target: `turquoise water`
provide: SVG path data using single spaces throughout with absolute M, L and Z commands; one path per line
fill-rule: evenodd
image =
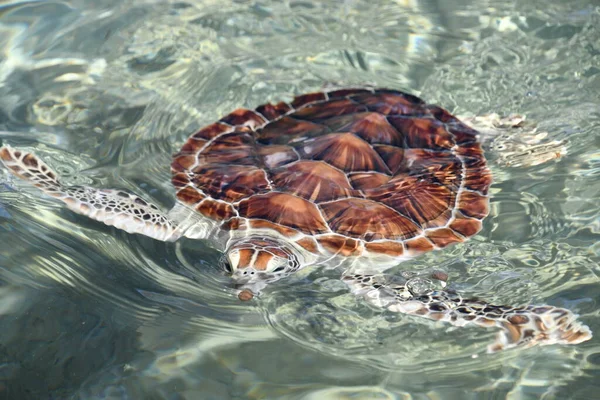
M 595 399 L 600 389 L 599 245 L 600 7 L 596 1 L 527 0 L 515 1 L 449 0 L 410 1 L 236 1 L 48 0 L 44 1 L 4 1 L 0 6 L 0 140 L 36 151 L 71 183 L 129 189 L 169 209 L 175 199 L 169 184 L 169 159 L 190 133 L 238 107 L 252 107 L 330 85 L 351 86 L 369 84 L 407 90 L 458 114 L 518 113 L 537 123 L 545 143 L 565 142 L 567 153 L 539 165 L 526 146 L 541 138 L 509 135 L 488 143 L 487 154 L 495 179 L 491 211 L 481 233 L 468 242 L 403 263 L 396 271 L 445 270 L 454 289 L 501 304 L 550 304 L 572 309 L 597 335 L 579 346 L 552 346 L 520 349 L 489 355 L 481 353 L 496 334 L 490 330 L 459 328 L 380 311 L 351 296 L 334 271 L 307 270 L 272 287 L 258 302 L 243 305 L 226 289 L 227 279 L 217 265 L 219 254 L 202 243 L 186 240 L 167 244 L 115 230 L 75 214 L 0 169 L 0 398 L 13 399 L 532 399 Z

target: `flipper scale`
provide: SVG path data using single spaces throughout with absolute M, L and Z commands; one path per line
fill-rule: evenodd
M 74 212 L 130 233 L 138 233 L 162 241 L 173 241 L 181 236 L 175 224 L 165 216 L 159 208 L 136 195 L 115 189 L 100 189 L 84 186 L 66 186 L 61 183 L 57 174 L 34 154 L 21 151 L 9 146 L 2 146 L 0 150 L 0 160 L 13 174 L 27 181 L 40 189 L 45 193 L 62 201 Z
M 516 307 L 491 305 L 476 299 L 466 299 L 451 291 L 437 290 L 421 294 L 412 294 L 406 284 L 395 284 L 387 282 L 383 276 L 355 274 L 349 274 L 341 277 L 354 293 L 363 297 L 372 305 L 396 312 L 428 318 L 433 320 L 447 322 L 456 326 L 474 325 L 487 328 L 492 327 L 501 328 L 494 343 L 488 345 L 487 352 L 491 353 L 516 347 L 530 347 L 535 345 L 576 344 L 589 340 L 592 336 L 591 330 L 576 319 L 577 315 L 566 309 L 547 305 L 539 306 L 531 305 Z

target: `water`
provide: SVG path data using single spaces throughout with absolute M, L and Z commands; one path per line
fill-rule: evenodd
M 471 241 L 406 263 L 401 269 L 417 271 L 435 268 L 449 272 L 452 287 L 500 304 L 547 303 L 572 309 L 597 335 L 579 346 L 549 346 L 490 355 L 480 354 L 495 332 L 452 327 L 375 310 L 349 294 L 333 271 L 308 270 L 275 286 L 258 303 L 240 304 L 226 288 L 227 279 L 217 266 L 219 253 L 191 240 L 168 244 L 120 232 L 72 213 L 0 170 L 0 396 L 9 399 L 193 399 L 257 398 L 324 399 L 587 399 L 597 397 L 600 376 L 599 259 L 599 174 L 600 9 L 596 1 L 525 0 L 517 1 L 450 0 L 409 1 L 260 1 L 47 0 L 43 1 L 4 1 L 0 7 L 0 137 L 3 142 L 36 150 L 70 182 L 134 190 L 167 208 L 174 202 L 169 182 L 169 159 L 188 134 L 235 108 L 283 99 L 330 84 L 350 85 L 372 84 L 407 90 L 460 114 L 524 113 L 554 140 L 566 140 L 567 155 L 539 165 L 508 165 L 516 138 L 508 139 L 487 152 L 495 178 L 491 212 L 481 233 Z

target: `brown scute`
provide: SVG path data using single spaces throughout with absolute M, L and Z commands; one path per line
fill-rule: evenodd
M 447 225 L 449 221 L 452 217 L 452 209 L 454 206 L 454 202 L 452 202 L 448 209 L 441 212 L 437 217 L 430 220 L 423 224 L 423 227 L 427 229 L 434 228 L 442 227 Z
M 326 93 L 330 99 L 333 99 L 345 97 L 352 95 L 360 94 L 365 93 L 372 93 L 372 91 L 366 89 L 354 88 L 347 88 L 349 89 L 344 89 L 334 90 Z
M 321 101 L 326 99 L 326 95 L 321 92 L 316 92 L 300 95 L 295 97 L 291 103 L 291 106 L 296 109 L 298 109 L 307 104 L 312 103 L 317 101 Z
M 319 202 L 332 200 L 344 197 L 348 197 L 354 193 L 345 174 L 339 170 L 322 161 L 304 161 L 304 160 L 279 169 L 273 170 L 270 177 L 273 185 L 279 190 L 285 192 L 293 194 L 313 202 Z
M 233 131 L 232 127 L 225 124 L 220 123 L 216 122 L 203 128 L 199 131 L 193 135 L 192 135 L 190 139 L 197 139 L 210 140 L 219 135 L 224 133 Z
M 452 195 L 455 196 L 455 193 L 458 191 L 463 179 L 461 170 L 445 170 L 435 171 L 431 172 L 432 179 L 444 186 L 452 190 Z
M 256 153 L 255 149 L 254 140 L 250 134 L 241 132 L 236 132 L 223 135 L 213 140 L 199 155 L 199 162 L 203 164 L 210 164 L 212 163 L 219 164 L 255 165 L 256 161 L 255 157 Z
M 289 194 L 276 192 L 271 192 L 266 194 L 256 195 L 243 200 L 239 203 L 238 208 L 240 215 L 244 217 L 258 219 L 264 219 L 278 224 L 296 229 L 304 233 L 311 234 L 317 234 L 327 232 L 327 227 L 318 209 L 313 203 L 298 197 Z
M 236 217 L 234 217 L 222 223 L 221 228 L 228 231 L 239 230 L 246 230 L 248 227 L 245 221 L 247 221 L 245 219 Z
M 186 204 L 193 205 L 197 204 L 204 199 L 204 195 L 203 195 L 196 189 L 190 186 L 186 186 L 177 192 L 176 197 L 182 202 Z
M 479 194 L 475 192 L 463 191 L 460 195 L 458 200 L 459 210 L 461 212 L 466 216 L 473 217 L 478 219 L 482 219 L 488 215 L 489 211 L 489 199 L 485 196 Z
M 359 173 L 349 174 L 348 177 L 353 188 L 357 190 L 362 190 L 378 188 L 386 184 L 391 178 L 389 175 L 379 173 L 375 172 L 363 172 Z
M 465 188 L 473 191 L 477 191 L 485 195 L 487 195 L 492 182 L 492 177 L 491 173 L 488 168 L 484 166 L 479 168 L 466 168 L 465 184 Z
M 384 115 L 374 112 L 365 112 L 353 114 L 345 115 L 328 119 L 322 122 L 335 132 L 352 132 L 369 143 L 374 144 L 388 144 L 396 146 L 401 146 L 404 141 L 403 135 L 391 126 Z
M 186 186 L 190 182 L 187 174 L 179 172 L 180 173 L 173 173 L 171 181 L 172 185 L 176 188 L 180 188 Z
M 190 170 L 196 164 L 197 160 L 195 153 L 190 155 L 180 155 L 173 158 L 171 165 L 173 171 L 181 172 L 185 172 Z
M 381 158 L 368 143 L 351 133 L 334 133 L 318 137 L 310 141 L 305 141 L 302 145 L 296 148 L 302 156 L 318 160 L 322 160 L 346 172 L 373 171 L 384 173 L 391 173 Z
M 385 239 L 406 239 L 415 236 L 421 231 L 413 222 L 397 213 L 393 210 L 377 202 L 369 200 L 352 198 L 321 204 L 320 206 L 330 227 L 334 232 L 352 237 L 370 241 Z
M 284 102 L 280 102 L 276 104 L 265 104 L 260 106 L 256 108 L 256 111 L 269 120 L 273 120 L 283 115 L 292 110 L 291 106 Z
M 274 223 L 266 220 L 258 219 L 254 219 L 249 221 L 249 226 L 253 229 L 267 229 L 278 232 L 282 235 L 287 237 L 291 237 L 297 235 L 298 231 L 289 227 Z
M 298 156 L 292 147 L 281 145 L 271 145 L 269 146 L 261 146 L 257 147 L 257 153 L 261 158 L 262 162 L 268 169 L 272 169 L 289 163 L 298 160 Z
M 442 122 L 447 124 L 450 123 L 455 123 L 460 121 L 446 110 L 436 105 L 426 105 L 424 108 L 430 112 L 435 118 Z
M 365 191 L 367 198 L 383 203 L 416 222 L 422 227 L 426 228 L 444 225 L 448 220 L 450 211 L 454 205 L 455 193 L 446 187 L 430 181 L 419 179 L 415 177 L 402 177 L 397 182 L 395 177 L 383 188 Z
M 425 170 L 421 170 L 410 175 L 410 178 L 416 178 L 424 183 L 426 182 L 437 187 L 448 189 L 445 192 L 444 189 L 439 189 L 438 194 L 446 193 L 449 197 L 447 204 L 452 205 L 455 197 L 460 185 L 461 181 L 460 171 L 436 171 L 432 172 Z
M 363 249 L 361 244 L 359 241 L 339 235 L 327 235 L 318 238 L 317 240 L 321 246 L 331 253 L 335 254 L 339 254 L 345 256 L 358 256 L 362 253 Z
M 404 151 L 406 162 L 410 167 L 412 169 L 426 169 L 431 171 L 444 170 L 462 170 L 462 164 L 460 159 L 450 152 L 440 151 L 434 151 L 423 149 L 419 149 L 409 148 Z
M 446 228 L 441 228 L 437 229 L 434 229 L 426 232 L 426 237 L 438 247 L 443 248 L 450 244 L 464 241 L 464 239 L 457 235 L 452 229 Z
M 464 144 L 460 146 L 456 149 L 456 154 L 460 156 L 465 156 L 476 157 L 484 159 L 484 152 L 479 143 L 475 142 L 476 143 L 470 143 Z
M 196 154 L 208 141 L 209 140 L 201 139 L 197 139 L 193 137 L 190 137 L 182 147 L 179 152 L 180 155 Z
M 367 111 L 367 108 L 348 99 L 338 99 L 320 103 L 317 105 L 305 107 L 291 114 L 294 118 L 303 120 L 316 121 L 337 116 L 362 112 Z
M 375 91 L 376 94 L 387 96 L 386 95 L 400 96 L 409 102 L 415 105 L 420 106 L 425 106 L 426 104 L 422 99 L 416 96 L 409 93 L 397 90 L 384 88 L 377 88 Z
M 451 229 L 465 237 L 470 237 L 474 235 L 481 230 L 482 226 L 482 222 L 478 219 L 468 218 L 457 212 L 454 219 L 449 226 Z
M 194 169 L 194 174 L 192 178 L 193 184 L 215 199 L 231 202 L 259 193 L 267 192 L 269 184 L 266 178 L 263 170 L 256 167 L 250 166 L 218 165 L 208 165 Z
M 306 236 L 306 237 L 296 241 L 296 244 L 308 251 L 315 254 L 318 254 L 319 250 L 318 251 L 318 246 L 315 240 L 311 237 Z
M 282 144 L 287 145 L 294 142 L 305 140 L 330 131 L 327 127 L 307 121 L 303 121 L 292 118 L 287 115 L 265 126 L 257 131 L 257 142 L 264 144 Z
M 375 145 L 373 147 L 383 160 L 386 164 L 392 174 L 396 174 L 398 171 L 405 170 L 404 166 L 405 154 L 406 149 L 394 146 L 384 145 Z
M 374 253 L 383 254 L 392 257 L 399 257 L 403 255 L 404 251 L 404 247 L 401 242 L 389 241 L 382 242 L 378 242 L 366 243 L 365 246 L 369 252 Z
M 522 325 L 528 323 L 530 318 L 525 315 L 522 315 L 516 314 L 507 318 L 508 322 L 510 322 L 512 324 L 518 325 Z
M 478 132 L 470 128 L 458 121 L 453 124 L 448 126 L 448 130 L 454 137 L 456 143 L 461 145 L 475 143 Z
M 432 105 L 425 106 L 436 119 L 446 124 L 449 132 L 453 135 L 457 144 L 467 144 L 476 142 L 477 138 L 478 132 L 465 124 L 447 111 L 438 106 Z
M 217 201 L 210 199 L 206 199 L 196 206 L 196 210 L 202 214 L 208 217 L 219 221 L 223 220 L 228 219 L 235 215 L 234 209 L 231 204 L 225 203 L 221 201 Z
M 567 340 L 571 343 L 577 344 L 590 339 L 591 337 L 590 333 L 582 330 L 583 331 L 568 331 L 564 336 L 566 340 Z
M 254 255 L 255 250 L 251 248 L 240 248 L 239 250 L 238 248 L 239 255 L 239 259 L 237 268 L 242 269 L 246 268 L 251 265 L 250 264 Z
M 251 110 L 241 108 L 234 111 L 228 115 L 222 118 L 220 121 L 234 126 L 247 126 L 254 129 L 263 125 L 267 122 L 265 119 L 255 112 Z
M 23 164 L 29 167 L 37 168 L 38 166 L 38 161 L 34 155 L 30 153 L 27 153 L 22 159 Z
M 421 105 L 421 100 L 413 96 L 399 92 L 389 91 L 382 91 L 378 90 L 375 94 L 368 93 L 355 95 L 351 96 L 352 100 L 364 105 L 367 106 L 368 110 L 380 113 L 386 115 L 393 115 L 420 114 L 424 112 Z
M 453 191 L 457 191 L 461 184 L 462 180 L 462 170 L 463 166 L 461 160 L 449 152 L 443 152 L 429 151 L 421 149 L 406 149 L 405 154 L 407 169 L 409 168 L 413 176 L 439 183 L 449 188 Z
M 389 116 L 387 121 L 405 136 L 406 146 L 410 148 L 422 148 L 436 150 L 451 149 L 455 144 L 452 135 L 447 131 L 442 123 L 432 118 L 420 118 L 401 116 Z
M 2 148 L 0 148 L 0 158 L 4 161 L 12 161 L 13 159 L 13 158 L 8 149 L 9 148 L 4 147 Z
M 523 327 L 517 326 L 505 321 L 502 321 L 501 323 L 504 329 L 504 333 L 508 338 L 508 342 L 511 343 L 515 343 L 519 341 L 522 336 L 522 332 Z
M 289 257 L 289 254 L 280 247 L 277 245 L 273 246 L 269 246 L 265 247 L 265 251 L 267 251 L 279 257 L 288 259 L 287 258 Z
M 269 262 L 273 257 L 273 254 L 270 253 L 266 251 L 258 250 L 257 258 L 256 259 L 254 263 L 254 267 L 256 270 L 260 270 L 262 271 L 266 270 L 267 266 Z
M 476 156 L 462 156 L 462 160 L 464 163 L 465 168 L 470 169 L 476 169 L 483 168 L 487 167 L 485 159 L 481 156 L 474 155 Z
M 431 241 L 424 237 L 420 237 L 413 239 L 409 240 L 404 243 L 407 251 L 414 253 L 422 253 L 430 251 L 434 249 L 434 246 Z
M 461 144 L 474 142 L 478 133 L 476 130 L 472 129 L 446 110 L 436 105 L 427 105 L 425 108 L 437 119 L 445 124 L 449 127 L 449 131 L 455 135 L 457 143 Z

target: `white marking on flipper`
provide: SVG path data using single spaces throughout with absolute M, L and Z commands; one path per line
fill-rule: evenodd
M 501 329 L 494 342 L 488 346 L 487 351 L 491 353 L 516 347 L 528 348 L 536 345 L 569 344 L 579 344 L 592 338 L 592 332 L 588 327 L 577 320 L 577 315 L 566 309 L 547 305 L 541 306 L 532 305 L 517 307 L 499 306 L 488 304 L 480 300 L 466 299 L 455 293 L 443 291 L 432 291 L 422 294 L 412 294 L 405 283 L 388 284 L 383 276 L 348 274 L 341 277 L 355 295 L 362 296 L 369 304 L 395 312 L 424 317 L 433 320 L 447 322 L 455 326 L 476 325 L 482 327 L 497 327 Z
M 502 118 L 497 114 L 493 113 L 480 116 L 457 116 L 460 120 L 480 132 L 479 139 L 480 143 L 484 145 L 490 142 L 489 146 L 497 155 L 496 163 L 508 167 L 531 167 L 564 157 L 567 153 L 567 139 L 553 140 L 549 137 L 548 132 L 538 131 L 536 124 L 526 120 L 525 116 L 517 115 L 510 115 Z
M 154 205 L 135 195 L 127 193 L 121 190 L 109 189 L 98 189 L 82 186 L 65 186 L 60 183 L 57 174 L 34 154 L 21 151 L 8 146 L 2 146 L 0 150 L 0 160 L 13 174 L 27 181 L 40 189 L 47 194 L 64 202 L 68 208 L 77 213 L 123 230 L 129 233 L 139 233 L 161 241 L 174 241 L 181 236 L 175 224 L 170 220 Z

